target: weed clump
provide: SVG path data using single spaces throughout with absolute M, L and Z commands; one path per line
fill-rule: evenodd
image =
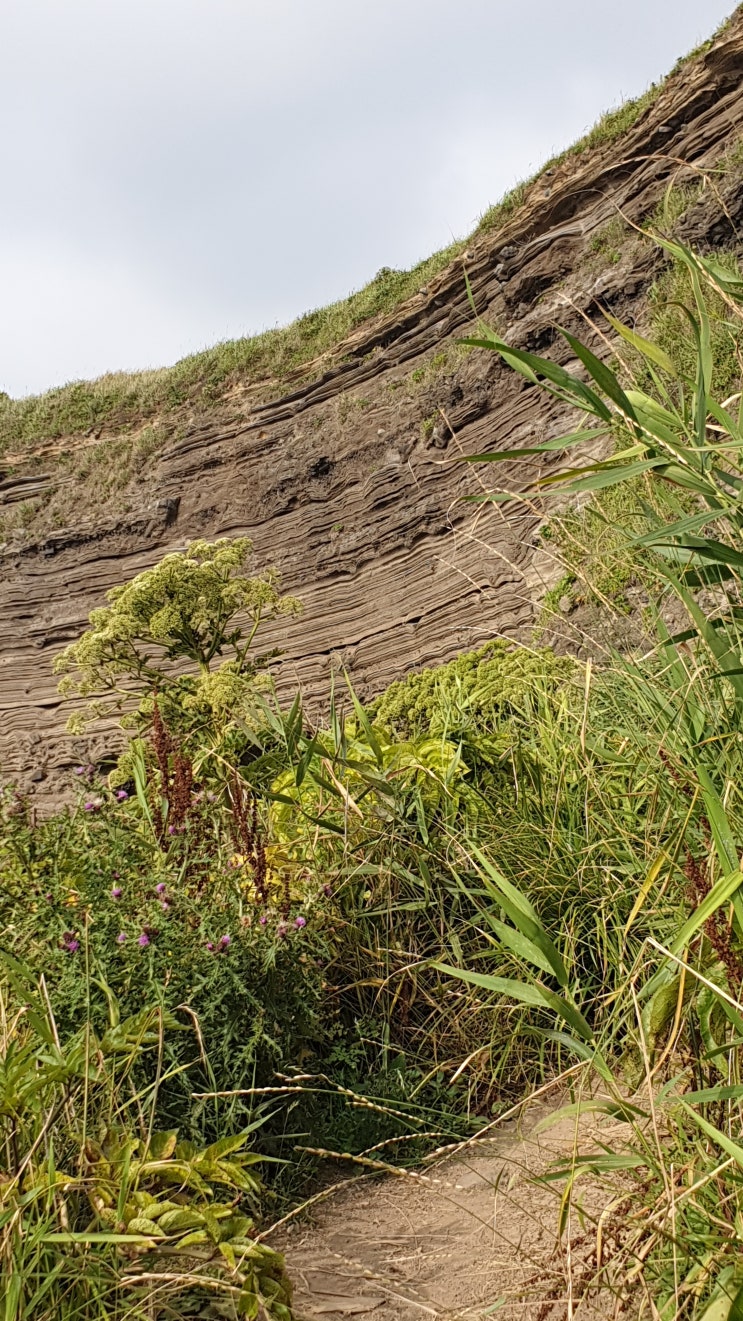
M 479 735 L 492 730 L 504 720 L 525 717 L 528 710 L 530 686 L 549 687 L 555 692 L 573 672 L 574 663 L 545 649 L 533 652 L 526 648 L 512 646 L 502 640 L 494 640 L 476 651 L 462 654 L 447 664 L 414 673 L 393 684 L 370 706 L 370 714 L 377 723 L 390 729 L 399 737 L 410 737 L 427 732 L 461 738 L 464 728 Z

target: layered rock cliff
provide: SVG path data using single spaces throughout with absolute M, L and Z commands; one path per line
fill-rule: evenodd
M 521 447 L 565 430 L 571 421 L 491 355 L 455 346 L 474 324 L 463 275 L 468 275 L 477 313 L 518 345 L 569 360 L 556 324 L 590 337 L 604 307 L 630 322 L 642 315 L 643 297 L 659 270 L 659 252 L 632 229 L 654 215 L 669 187 L 695 187 L 678 229 L 684 239 L 704 247 L 736 247 L 743 218 L 743 171 L 736 148 L 743 124 L 743 16 L 739 15 L 707 52 L 678 71 L 622 137 L 569 157 L 530 186 L 522 204 L 501 228 L 475 237 L 461 258 L 390 316 L 364 326 L 339 346 L 330 360 L 277 388 L 242 381 L 227 399 L 182 418 L 169 441 L 148 458 L 145 474 L 120 510 L 99 501 L 100 465 L 72 491 L 70 527 L 47 529 L 42 504 L 64 480 L 64 444 L 41 445 L 33 456 L 13 456 L 0 490 L 3 506 L 36 500 L 29 527 L 4 545 L 0 609 L 0 761 L 3 773 L 47 799 L 58 792 L 75 763 L 104 754 L 111 736 L 99 733 L 87 747 L 64 733 L 65 712 L 52 672 L 53 655 L 84 628 L 89 610 L 114 586 L 197 536 L 249 534 L 259 564 L 274 563 L 282 570 L 284 588 L 303 599 L 304 615 L 274 631 L 283 654 L 278 677 L 287 688 L 300 685 L 310 703 L 322 701 L 333 666 L 347 667 L 361 695 L 371 695 L 412 667 L 438 662 L 496 635 L 527 638 L 540 592 L 551 571 L 549 557 L 535 550 L 541 512 L 518 505 L 474 505 L 465 501 L 491 479 L 489 469 L 461 463 L 460 454 Z M 114 435 L 65 441 L 67 448 L 95 444 L 100 464 L 117 462 Z M 526 474 L 516 460 L 497 479 L 515 490 Z

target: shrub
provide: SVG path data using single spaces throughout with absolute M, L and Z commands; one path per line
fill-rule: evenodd
M 217 1301 L 234 1315 L 290 1321 L 291 1288 L 280 1256 L 254 1239 L 254 1216 L 262 1192 L 246 1131 L 200 1149 L 172 1131 L 158 1131 L 153 1122 L 162 1073 L 156 1068 L 154 1083 L 137 1094 L 134 1084 L 141 1061 L 162 1051 L 164 1038 L 183 1026 L 157 1007 L 120 1020 L 116 999 L 109 995 L 109 1022 L 99 1036 L 89 1023 L 62 1040 L 44 992 L 14 959 L 4 969 L 27 1008 L 9 1017 L 3 1003 L 0 1081 L 0 1133 L 2 1196 L 0 1211 L 1 1298 L 6 1321 L 54 1321 L 81 1316 L 88 1321 L 121 1321 L 134 1315 L 180 1318 Z
M 462 654 L 447 664 L 411 674 L 390 686 L 370 707 L 370 714 L 377 723 L 403 738 L 428 733 L 455 739 L 465 731 L 473 735 L 493 734 L 502 721 L 528 718 L 531 697 L 536 687 L 545 686 L 555 692 L 574 669 L 574 663 L 568 659 L 558 658 L 547 649 L 533 651 L 496 640 L 475 651 Z
M 78 808 L 37 824 L 13 814 L 14 800 L 7 800 L 0 858 L 4 879 L 0 903 L 0 924 L 17 957 L 44 975 L 54 1013 L 63 1034 L 73 1033 L 81 1019 L 89 1018 L 97 1031 L 108 1014 L 108 994 L 113 995 L 123 1014 L 134 1014 L 145 1000 L 172 1013 L 185 1004 L 198 1022 L 204 1050 L 194 1062 L 193 1042 L 180 1034 L 167 1040 L 164 1054 L 175 1070 L 160 1090 L 161 1122 L 177 1124 L 190 1135 L 212 1134 L 228 1115 L 191 1102 L 195 1075 L 204 1091 L 219 1077 L 222 1088 L 270 1084 L 274 1071 L 308 1059 L 333 1035 L 333 1020 L 321 1006 L 323 971 L 331 952 L 321 892 L 287 906 L 265 897 L 257 890 L 254 870 L 228 836 L 217 829 L 205 854 L 185 852 L 182 838 L 165 854 L 143 824 L 137 799 L 118 800 L 103 784 L 92 782 Z M 224 1108 L 236 1123 L 252 1113 L 253 1101 L 235 1098 Z M 176 1071 L 187 1061 L 194 1066 L 188 1078 Z
M 206 717 L 222 716 L 239 704 L 247 681 L 266 663 L 264 658 L 255 659 L 250 651 L 261 624 L 277 615 L 295 613 L 300 607 L 295 598 L 279 596 L 277 573 L 272 569 L 250 578 L 244 571 L 253 547 L 248 539 L 191 542 L 186 552 L 169 554 L 155 566 L 108 593 L 109 605 L 92 611 L 89 629 L 56 658 L 55 671 L 64 674 L 59 691 L 94 699 L 88 707 L 87 718 L 120 713 L 133 699 L 139 703 L 134 719 L 135 727 L 152 713 L 152 700 L 156 694 L 167 721 L 187 729 L 201 724 Z M 213 662 L 227 654 L 228 659 L 215 669 Z M 196 674 L 177 674 L 186 665 Z M 72 727 L 81 727 L 77 716 Z

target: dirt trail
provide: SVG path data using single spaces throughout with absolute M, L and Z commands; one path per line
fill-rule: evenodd
M 595 1274 L 596 1222 L 617 1195 L 616 1185 L 580 1180 L 564 1236 L 559 1240 L 556 1227 L 563 1183 L 533 1183 L 557 1159 L 569 1159 L 578 1139 L 581 1151 L 622 1138 L 624 1125 L 581 1119 L 577 1135 L 574 1121 L 565 1119 L 540 1132 L 540 1124 L 550 1112 L 532 1111 L 526 1136 L 511 1131 L 471 1147 L 424 1170 L 346 1186 L 316 1210 L 312 1222 L 287 1226 L 270 1240 L 286 1254 L 288 1270 L 294 1282 L 296 1312 L 303 1319 L 363 1316 L 370 1321 L 422 1321 L 425 1317 L 469 1321 L 494 1315 L 501 1321 L 557 1321 L 571 1316 L 581 1321 L 636 1315 L 631 1303 L 622 1304 L 608 1289 L 598 1295 L 589 1285 Z

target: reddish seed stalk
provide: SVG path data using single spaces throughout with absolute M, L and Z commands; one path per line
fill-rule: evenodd
M 232 832 L 235 845 L 246 859 L 253 873 L 253 880 L 258 900 L 264 907 L 268 901 L 267 874 L 267 863 L 264 840 L 260 828 L 257 799 L 245 785 L 241 778 L 234 771 L 230 791 L 230 798 L 232 814 Z

